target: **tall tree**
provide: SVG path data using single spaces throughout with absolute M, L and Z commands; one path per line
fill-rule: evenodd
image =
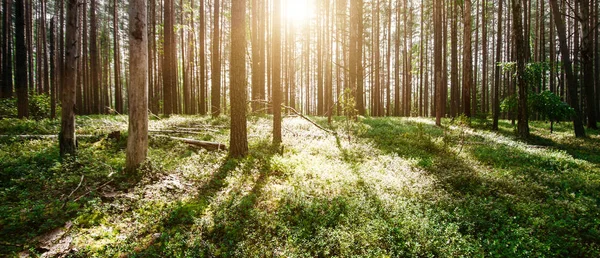
M 517 81 L 519 93 L 518 102 L 518 124 L 517 128 L 518 134 L 521 138 L 528 138 L 529 136 L 528 114 L 527 101 L 528 95 L 526 69 L 527 56 L 525 51 L 527 50 L 526 45 L 528 45 L 528 41 L 524 37 L 524 30 L 522 24 L 522 18 L 521 0 L 512 0 L 513 26 L 513 33 L 515 40 L 515 46 L 517 57 L 516 63 L 517 69 Z M 524 0 L 525 3 L 528 0 Z
M 98 52 L 98 41 L 97 37 L 98 33 L 98 23 L 96 14 L 97 2 L 96 0 L 91 0 L 90 13 L 90 27 L 89 36 L 90 40 L 89 44 L 90 66 L 91 83 L 90 87 L 93 92 L 92 97 L 92 113 L 96 114 L 103 113 L 103 110 L 101 100 L 101 86 L 102 88 L 101 77 L 100 56 Z
M 583 80 L 585 83 L 581 84 L 585 91 L 585 98 L 587 118 L 587 124 L 588 128 L 597 129 L 596 108 L 596 101 L 593 82 L 594 80 L 594 41 L 593 37 L 596 24 L 592 24 L 593 20 L 593 10 L 590 10 L 591 2 L 590 0 L 578 0 L 580 9 L 580 13 L 578 16 L 580 20 L 582 30 L 581 55 L 581 61 Z
M 78 10 L 80 5 L 79 0 L 67 0 L 66 36 L 66 42 L 64 72 L 62 91 L 62 104 L 61 127 L 59 138 L 60 153 L 62 157 L 69 155 L 74 156 L 76 152 L 75 117 L 75 105 L 77 74 L 76 68 L 77 62 L 77 56 L 79 52 L 79 29 Z
M 273 145 L 278 146 L 282 141 L 281 125 L 282 121 L 281 114 L 281 105 L 282 101 L 281 86 L 281 16 L 281 7 L 280 0 L 274 0 L 273 5 L 274 10 L 272 31 L 273 37 L 272 49 L 273 53 L 273 84 L 272 88 L 273 106 Z M 323 103 L 320 103 L 322 109 Z
M 577 78 L 572 68 L 569 50 L 567 44 L 567 35 L 563 19 L 558 6 L 557 0 L 549 0 L 556 28 L 557 35 L 559 39 L 559 47 L 561 54 L 562 62 L 566 77 L 566 81 L 568 85 L 568 95 L 570 99 L 569 103 L 575 111 L 575 115 L 573 117 L 574 132 L 576 137 L 585 137 L 585 131 L 583 127 L 581 111 L 578 104 L 577 85 Z
M 2 52 L 2 84 L 0 94 L 0 98 L 8 98 L 12 97 L 13 93 L 12 64 L 13 64 L 12 57 L 12 48 L 11 44 L 12 40 L 11 25 L 12 0 L 4 0 L 3 3 L 3 17 Z
M 463 105 L 462 110 L 466 117 L 471 117 L 471 91 L 473 81 L 472 74 L 472 61 L 471 30 L 472 32 L 471 23 L 471 0 L 464 0 L 463 13 L 464 22 L 463 35 L 463 78 L 462 99 Z
M 246 155 L 248 150 L 246 116 L 246 106 L 247 96 L 246 89 L 245 52 L 246 44 L 245 31 L 246 27 L 245 20 L 245 10 L 246 0 L 232 0 L 231 31 L 231 52 L 230 69 L 231 91 L 230 97 L 231 107 L 231 118 L 230 145 L 229 155 L 232 157 L 241 157 Z
M 459 113 L 460 101 L 460 97 L 458 65 L 458 9 L 458 5 L 456 1 L 453 1 L 452 5 L 453 7 L 452 15 L 451 34 L 451 70 L 451 96 L 450 114 L 453 118 Z
M 122 90 L 120 78 L 120 64 L 121 66 L 120 57 L 119 37 L 118 26 L 118 0 L 113 0 L 113 34 L 114 70 L 115 99 L 115 108 L 118 113 L 121 114 L 123 113 L 123 107 Z
M 19 118 L 24 118 L 28 117 L 28 100 L 27 77 L 27 62 L 25 38 L 25 19 L 24 0 L 16 0 L 15 3 L 15 71 L 15 88 L 17 96 L 17 109 Z
M 219 106 L 221 105 L 220 101 L 221 91 L 220 93 L 221 84 L 220 80 L 221 74 L 220 51 L 220 9 L 219 0 L 214 0 L 214 22 L 212 43 L 211 60 L 211 113 L 213 117 L 218 117 L 221 111 Z
M 446 71 L 442 71 L 442 30 L 442 0 L 435 0 L 434 9 L 434 65 L 435 69 L 434 73 L 435 81 L 435 98 L 437 107 L 436 110 L 436 125 L 441 126 L 441 119 L 443 115 L 442 100 L 442 73 Z
M 502 20 L 503 0 L 498 0 L 498 15 L 497 26 L 496 53 L 496 61 L 494 65 L 495 69 L 495 75 L 494 82 L 492 107 L 493 115 L 493 122 L 492 129 L 496 131 L 498 130 L 498 123 L 500 111 L 499 94 L 500 96 L 500 82 L 501 70 L 500 66 L 502 55 L 501 57 L 502 41 Z
M 148 137 L 148 47 L 147 20 L 147 0 L 130 0 L 129 5 L 129 51 L 130 55 L 129 68 L 129 72 L 130 82 L 128 86 L 129 114 L 129 124 L 126 161 L 126 170 L 133 171 L 143 162 L 147 155 Z
M 173 114 L 176 110 L 174 99 L 176 96 L 176 85 L 174 84 L 175 80 L 176 60 L 172 60 L 175 55 L 175 47 L 172 43 L 175 41 L 173 28 L 174 24 L 174 15 L 173 0 L 164 0 L 164 39 L 163 44 L 164 56 L 162 65 L 163 75 L 163 112 L 167 115 Z

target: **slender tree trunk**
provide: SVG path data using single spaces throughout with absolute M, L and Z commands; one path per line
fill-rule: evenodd
M 130 55 L 129 68 L 129 72 L 130 82 L 128 86 L 129 116 L 129 126 L 127 142 L 126 165 L 126 170 L 133 172 L 145 159 L 147 155 L 148 139 L 148 52 L 147 15 L 147 0 L 130 0 L 129 5 L 129 51 Z
M 496 131 L 498 130 L 498 123 L 500 111 L 499 95 L 500 85 L 500 81 L 501 69 L 499 65 L 501 63 L 502 35 L 502 11 L 503 7 L 502 6 L 503 0 L 499 0 L 497 24 L 497 31 L 496 52 L 495 73 L 494 83 L 492 107 L 493 115 L 493 124 L 492 129 Z
M 205 51 L 206 47 L 205 41 L 206 37 L 205 33 L 206 31 L 206 23 L 205 25 L 206 17 L 206 13 L 205 9 L 204 0 L 200 0 L 200 9 L 199 11 L 201 15 L 200 22 L 200 44 L 199 48 L 200 56 L 200 92 L 199 111 L 201 115 L 205 115 L 207 111 L 206 98 L 207 93 L 206 82 L 206 55 Z
M 578 0 L 580 8 L 580 14 L 579 14 L 582 30 L 581 59 L 582 73 L 584 83 L 582 85 L 585 91 L 585 98 L 587 118 L 587 128 L 597 129 L 596 112 L 596 103 L 593 80 L 594 82 L 594 46 L 593 34 L 592 23 L 592 13 L 590 6 L 590 0 Z
M 122 90 L 120 78 L 120 64 L 121 66 L 120 57 L 119 37 L 118 28 L 118 1 L 114 0 L 113 3 L 114 12 L 113 13 L 113 41 L 114 51 L 113 49 L 114 55 L 114 74 L 115 96 L 115 109 L 119 114 L 123 114 L 123 107 Z
M 517 81 L 519 93 L 518 104 L 518 133 L 521 138 L 529 138 L 528 112 L 527 103 L 528 94 L 526 72 L 525 68 L 527 59 L 525 46 L 529 41 L 524 39 L 524 31 L 522 25 L 522 21 L 521 0 L 512 0 L 513 22 L 513 32 L 515 39 L 515 45 L 517 57 Z
M 571 107 L 573 107 L 575 111 L 573 118 L 575 137 L 585 137 L 585 131 L 581 119 L 582 115 L 578 105 L 577 86 L 577 78 L 572 69 L 571 62 L 567 45 L 567 40 L 565 26 L 556 0 L 549 0 L 553 15 L 557 33 L 559 40 L 559 47 L 561 54 L 563 66 L 567 79 L 570 101 Z
M 435 86 L 436 112 L 436 125 L 441 127 L 441 121 L 443 109 L 441 108 L 442 104 L 442 73 L 445 71 L 442 71 L 442 9 L 442 0 L 436 0 L 434 6 L 434 67 Z
M 18 118 L 25 118 L 29 116 L 28 111 L 28 101 L 27 78 L 27 65 L 25 37 L 25 19 L 24 0 L 16 0 L 15 3 L 15 88 L 17 95 L 17 104 Z
M 59 136 L 60 153 L 62 157 L 69 155 L 74 156 L 76 152 L 75 117 L 75 101 L 76 95 L 75 90 L 77 79 L 77 73 L 76 69 L 77 61 L 77 55 L 79 52 L 79 31 L 78 16 L 79 0 L 67 0 L 66 37 L 65 67 L 63 80 L 64 84 L 61 89 L 62 91 L 62 103 L 61 130 Z
M 55 17 L 51 19 L 50 30 L 50 47 L 49 45 L 50 53 L 50 70 L 51 76 L 50 99 L 51 112 L 50 116 L 52 120 L 56 118 L 56 98 L 57 92 L 56 94 L 58 80 L 57 75 L 57 68 L 56 70 L 57 63 L 56 52 L 57 54 L 56 19 Z
M 481 20 L 482 26 L 482 75 L 481 98 L 481 112 L 485 114 L 488 112 L 488 105 L 489 107 L 488 100 L 488 51 L 487 18 L 487 0 L 482 0 L 482 22 Z
M 471 117 L 471 91 L 473 79 L 472 76 L 472 63 L 471 28 L 471 0 L 465 0 L 463 8 L 464 14 L 463 46 L 463 87 L 462 91 L 463 105 L 463 112 L 467 117 Z
M 12 39 L 11 26 L 12 0 L 4 0 L 3 3 L 3 32 L 2 36 L 3 40 L 2 51 L 3 60 L 2 67 L 2 87 L 0 93 L 0 98 L 11 98 L 13 95 L 13 91 L 12 66 L 13 62 L 12 55 L 12 45 L 11 47 Z
M 246 90 L 245 51 L 246 46 L 245 29 L 245 10 L 246 0 L 232 0 L 231 33 L 231 56 L 230 67 L 231 89 L 230 99 L 231 105 L 231 119 L 230 146 L 229 155 L 232 157 L 242 157 L 246 155 L 248 150 L 246 119 L 246 105 L 247 97 Z
M 451 67 L 451 110 L 450 115 L 455 118 L 459 112 L 460 100 L 459 88 L 458 67 L 458 32 L 457 34 L 458 26 L 457 27 L 458 14 L 457 1 L 452 3 L 453 9 L 452 14 L 451 35 L 451 58 L 452 62 Z
M 272 32 L 273 38 L 273 84 L 272 88 L 273 102 L 273 112 L 274 116 L 273 121 L 273 145 L 278 146 L 282 142 L 281 127 L 281 104 L 282 100 L 281 91 L 281 30 L 280 26 L 281 20 L 281 16 L 280 11 L 281 7 L 280 0 L 275 0 L 273 5 L 274 11 Z M 323 103 L 320 101 L 321 109 L 321 113 Z
M 394 116 L 400 116 L 401 112 L 400 99 L 401 98 L 400 93 L 401 86 L 400 75 L 400 1 L 396 1 L 396 17 L 395 50 L 395 78 L 394 101 Z
M 218 117 L 221 111 L 219 106 L 221 105 L 220 100 L 221 92 L 220 94 L 221 85 L 220 80 L 221 74 L 220 51 L 220 8 L 219 4 L 220 0 L 215 0 L 214 5 L 214 23 L 212 44 L 211 61 L 212 70 L 211 75 L 211 113 L 213 117 Z

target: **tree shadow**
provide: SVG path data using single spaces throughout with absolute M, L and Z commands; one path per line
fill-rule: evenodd
M 487 253 L 503 256 L 552 256 L 561 255 L 590 256 L 598 252 L 598 248 L 594 243 L 600 242 L 600 235 L 593 215 L 600 211 L 597 206 L 600 185 L 598 180 L 585 180 L 586 174 L 569 174 L 558 168 L 581 169 L 576 163 L 567 161 L 556 161 L 550 158 L 522 151 L 515 147 L 504 145 L 485 145 L 467 146 L 468 153 L 480 162 L 492 167 L 490 172 L 480 171 L 472 162 L 468 162 L 457 156 L 445 145 L 435 144 L 421 134 L 409 133 L 416 128 L 401 128 L 412 125 L 388 118 L 385 122 L 367 119 L 363 122 L 371 127 L 362 137 L 368 139 L 384 153 L 394 153 L 405 159 L 417 159 L 416 166 L 435 179 L 439 187 L 453 196 L 451 200 L 435 204 L 448 211 L 447 219 L 458 225 L 461 233 L 476 238 Z M 423 131 L 436 130 L 432 125 L 421 125 Z M 580 208 L 573 210 L 573 205 Z
M 158 238 L 146 245 L 135 249 L 131 256 L 136 257 L 182 255 L 196 257 L 232 256 L 239 242 L 244 241 L 246 234 L 246 228 L 257 220 L 254 216 L 257 201 L 262 196 L 264 187 L 268 184 L 270 177 L 281 175 L 276 171 L 271 171 L 271 158 L 277 154 L 277 148 L 273 147 L 267 140 L 262 140 L 251 146 L 248 157 L 240 159 L 227 158 L 220 166 L 207 182 L 200 187 L 197 195 L 190 201 L 177 203 L 159 223 L 158 228 L 163 230 Z M 235 172 L 242 173 L 242 185 L 233 187 L 223 196 L 218 196 L 222 200 L 216 201 L 218 193 L 229 187 L 227 178 Z M 212 214 L 211 221 L 212 227 L 199 229 L 197 224 L 198 220 L 204 219 L 209 205 Z M 246 186 L 249 177 L 253 183 L 251 190 L 244 194 L 241 198 L 235 188 Z M 256 164 L 259 164 L 258 171 L 254 170 Z M 146 232 L 144 234 L 149 235 L 155 232 Z M 195 232 L 197 235 L 187 233 Z

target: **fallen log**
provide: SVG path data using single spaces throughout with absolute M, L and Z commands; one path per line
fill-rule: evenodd
M 203 134 L 200 132 L 194 131 L 190 131 L 172 130 L 148 130 L 149 133 L 161 133 L 170 134 L 168 133 L 175 134 Z
M 165 135 L 154 135 L 157 137 L 162 137 L 183 142 L 192 146 L 197 147 L 203 148 L 207 150 L 227 150 L 227 146 L 225 144 L 214 142 L 202 141 L 193 139 L 185 138 L 174 137 Z
M 51 139 L 58 138 L 58 135 L 0 135 L 0 138 L 12 138 L 31 139 Z M 76 135 L 76 138 L 96 138 L 101 137 L 103 136 L 95 135 Z

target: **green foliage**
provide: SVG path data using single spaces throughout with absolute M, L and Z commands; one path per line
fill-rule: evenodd
M 50 100 L 50 96 L 46 94 L 29 94 L 28 104 L 29 116 L 30 119 L 39 120 L 46 118 L 50 118 L 51 106 Z M 7 99 L 0 99 L 0 119 L 7 118 L 17 118 L 17 109 L 16 98 L 9 98 Z M 57 116 L 59 116 L 60 109 L 57 105 Z
M 511 95 L 502 100 L 502 101 L 500 105 L 501 111 L 504 112 L 517 112 L 518 104 L 518 100 L 517 96 L 513 95 Z
M 568 119 L 574 114 L 574 109 L 564 102 L 561 101 L 560 97 L 549 91 L 544 91 L 539 94 L 534 94 L 531 96 L 532 100 L 531 102 L 533 110 L 537 112 L 544 119 L 550 121 L 560 121 Z
M 17 115 L 16 98 L 3 98 L 1 99 L 0 100 L 0 119 L 11 118 L 15 118 Z

